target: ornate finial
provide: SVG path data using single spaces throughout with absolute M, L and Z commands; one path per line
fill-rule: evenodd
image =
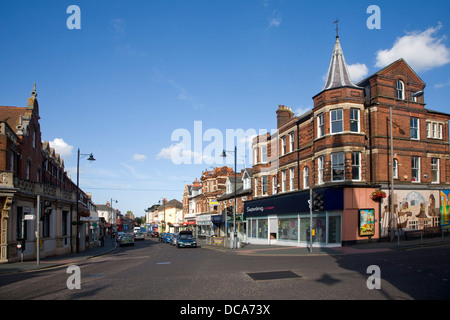
M 338 25 L 339 19 L 337 19 L 332 23 L 336 24 L 336 38 L 339 38 L 338 31 Z
M 31 93 L 32 96 L 37 97 L 36 88 L 36 83 L 34 83 L 33 90 Z

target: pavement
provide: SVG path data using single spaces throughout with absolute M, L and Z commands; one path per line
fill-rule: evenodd
M 367 253 L 389 252 L 407 250 L 432 246 L 437 246 L 450 245 L 450 236 L 446 235 L 445 238 L 441 236 L 437 237 L 409 240 L 404 240 L 395 238 L 393 242 L 373 240 L 371 242 L 354 244 L 354 245 L 330 248 L 318 247 L 313 247 L 311 251 L 309 247 L 284 246 L 272 245 L 266 245 L 244 244 L 241 248 L 233 249 L 210 245 L 199 241 L 199 245 L 205 248 L 211 249 L 224 252 L 230 252 L 241 255 L 268 256 L 303 256 L 328 255 L 369 254 Z
M 29 272 L 54 268 L 63 266 L 76 265 L 78 262 L 89 259 L 106 254 L 114 250 L 119 246 L 116 240 L 106 239 L 103 247 L 99 246 L 93 247 L 82 252 L 78 253 L 71 253 L 63 255 L 41 258 L 38 266 L 36 259 L 20 262 L 4 263 L 0 265 L 0 275 L 24 272 Z
M 331 248 L 327 248 L 313 247 L 311 253 L 309 248 L 304 247 L 286 246 L 246 244 L 237 249 L 232 249 L 218 246 L 206 245 L 206 241 L 202 240 L 198 241 L 200 247 L 207 249 L 241 255 L 260 256 L 302 256 L 335 255 L 368 254 L 370 253 L 387 252 L 416 249 L 431 246 L 437 246 L 450 245 L 450 236 L 418 239 L 414 240 L 401 240 L 398 242 L 396 238 L 393 242 L 381 241 L 375 241 L 347 246 Z M 104 255 L 116 249 L 118 245 L 116 241 L 111 241 L 109 238 L 105 243 L 104 247 L 97 246 L 80 253 L 73 253 L 57 256 L 52 256 L 40 259 L 39 266 L 35 260 L 0 264 L 0 275 L 4 275 L 16 273 L 31 272 L 76 264 L 81 261 Z

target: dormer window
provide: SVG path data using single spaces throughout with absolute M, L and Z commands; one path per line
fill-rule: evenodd
M 405 100 L 405 92 L 404 85 L 403 81 L 399 80 L 397 80 L 396 83 L 396 98 L 401 100 Z
M 228 178 L 226 185 L 226 192 L 227 194 L 231 194 L 233 191 L 233 189 L 231 181 Z

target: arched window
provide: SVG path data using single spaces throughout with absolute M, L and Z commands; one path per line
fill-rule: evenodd
M 405 92 L 404 85 L 403 81 L 399 80 L 397 80 L 396 85 L 396 98 L 402 100 L 406 99 L 405 98 Z

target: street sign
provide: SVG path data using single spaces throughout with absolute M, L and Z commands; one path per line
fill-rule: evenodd
M 27 214 L 25 215 L 24 216 L 24 220 L 34 220 L 35 218 L 36 217 L 32 214 Z

